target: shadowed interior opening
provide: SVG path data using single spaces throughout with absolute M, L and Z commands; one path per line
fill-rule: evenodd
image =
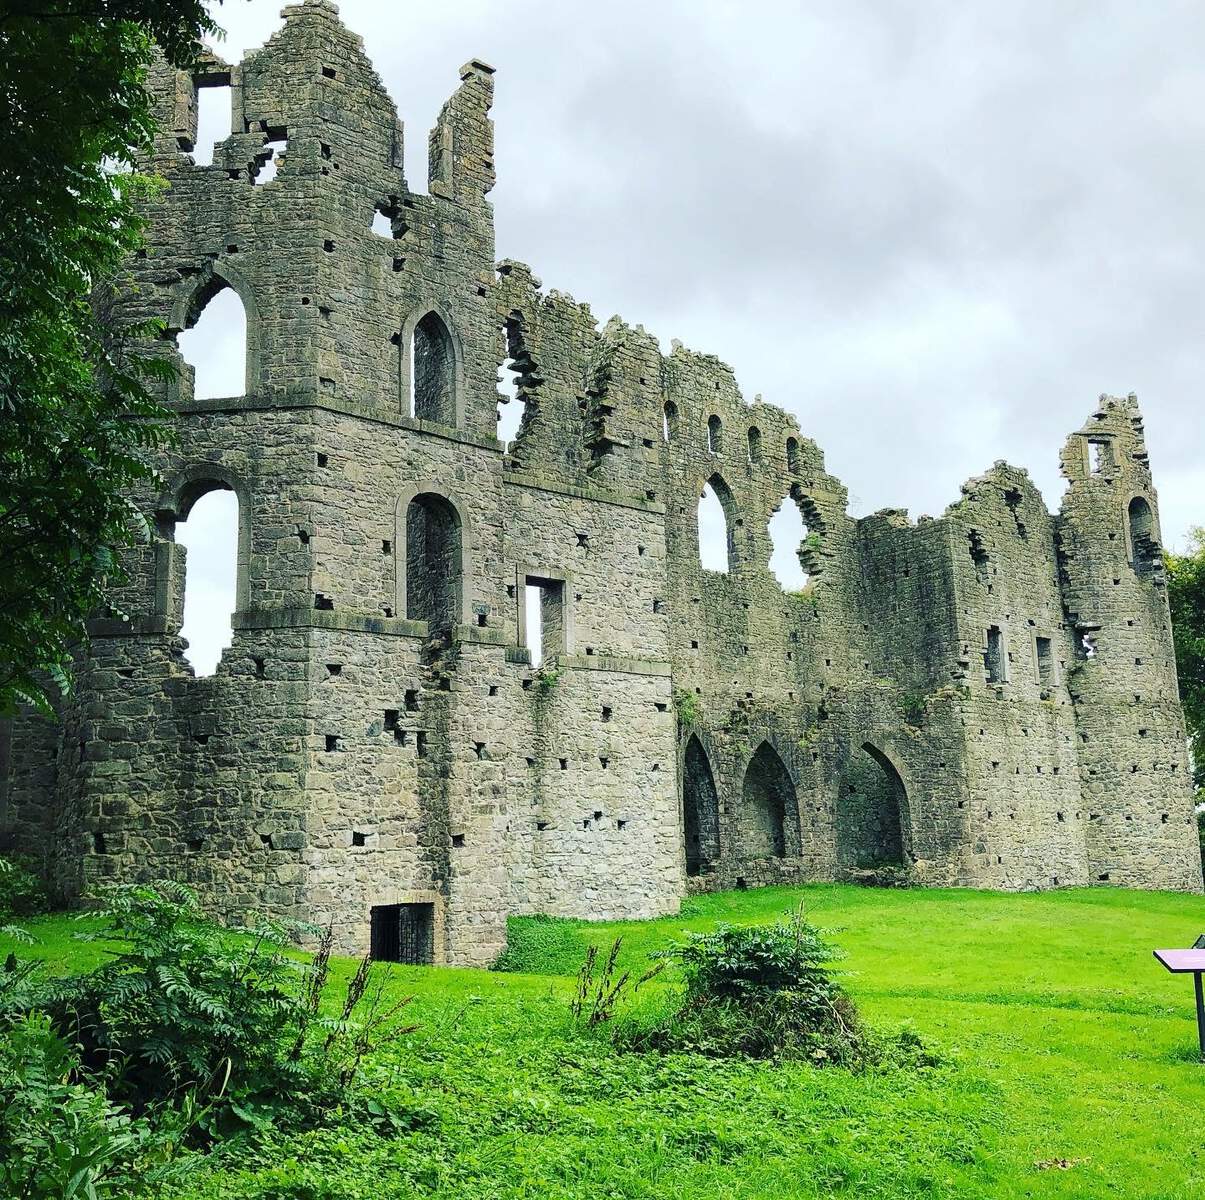
M 692 735 L 687 745 L 683 766 L 683 825 L 684 829 L 686 873 L 690 878 L 706 873 L 719 857 L 718 798 L 713 776 L 707 756 L 697 737 Z
M 406 615 L 408 619 L 428 621 L 431 632 L 447 632 L 458 622 L 461 604 L 461 530 L 459 516 L 449 500 L 433 493 L 422 493 L 409 502 L 406 515 Z

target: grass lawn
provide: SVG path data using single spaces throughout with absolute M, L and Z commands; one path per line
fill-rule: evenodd
M 1197 1061 L 1191 979 L 1167 975 L 1150 955 L 1154 946 L 1187 945 L 1205 929 L 1205 898 L 1099 889 L 1025 895 L 817 886 L 720 894 L 689 901 L 678 918 L 603 924 L 513 920 L 511 957 L 527 974 L 392 967 L 396 989 L 416 998 L 411 1010 L 421 1030 L 372 1060 L 369 1081 L 382 1106 L 399 1114 L 390 1129 L 332 1127 L 302 1134 L 269 1133 L 261 1143 L 210 1156 L 172 1196 L 179 1199 L 368 1200 L 420 1195 L 476 1197 L 932 1197 L 1198 1200 L 1205 1195 L 1205 1066 Z M 622 962 L 643 969 L 648 955 L 690 930 L 774 920 L 799 903 L 847 952 L 845 980 L 869 1023 L 888 1032 L 907 1023 L 945 1058 L 941 1067 L 853 1075 L 839 1069 L 616 1053 L 605 1039 L 574 1031 L 566 1007 L 586 945 L 623 937 Z M 56 917 L 31 925 L 43 942 L 32 951 L 77 970 L 90 966 L 101 951 L 72 941 L 73 921 Z

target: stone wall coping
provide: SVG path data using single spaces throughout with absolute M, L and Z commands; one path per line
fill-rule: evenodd
M 631 493 L 590 488 L 582 488 L 558 482 L 543 476 L 519 476 L 507 473 L 503 478 L 503 484 L 516 486 L 635 509 L 652 514 L 664 515 L 667 510 L 663 503 L 649 500 Z
M 428 637 L 428 622 L 350 612 L 343 612 L 296 607 L 275 607 L 241 611 L 232 614 L 232 627 L 237 630 L 278 629 L 282 628 L 338 630 L 420 638 Z
M 671 677 L 671 664 L 665 661 L 596 655 L 592 656 L 558 655 L 554 661 L 557 667 L 573 670 L 587 670 L 655 677 Z
M 172 407 L 177 414 L 186 415 L 252 411 L 285 411 L 307 409 L 320 410 L 432 435 L 458 444 L 467 445 L 501 454 L 504 445 L 495 438 L 480 437 L 450 426 L 409 417 L 382 407 L 329 396 L 319 396 L 307 391 L 292 390 L 277 394 L 248 395 L 181 402 Z

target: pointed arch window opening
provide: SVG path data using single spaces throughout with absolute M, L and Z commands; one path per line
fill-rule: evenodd
M 408 409 L 413 418 L 453 427 L 457 425 L 457 374 L 456 353 L 451 334 L 441 316 L 433 310 L 428 312 L 415 324 L 409 347 Z
M 759 465 L 762 457 L 761 444 L 761 433 L 757 426 L 750 426 L 747 432 L 748 462 L 751 466 Z
M 723 435 L 722 422 L 718 415 L 713 414 L 709 417 L 707 427 L 707 447 L 710 454 L 717 455 L 721 452 Z
M 461 619 L 464 582 L 462 564 L 462 533 L 460 517 L 453 505 L 444 497 L 432 492 L 423 492 L 410 500 L 405 515 L 406 618 L 427 621 L 430 632 L 450 632 Z
M 726 491 L 721 481 L 713 477 L 703 488 L 697 507 L 698 542 L 700 563 L 704 570 L 725 574 L 729 574 L 733 560 L 733 532 L 722 496 Z
M 662 431 L 663 439 L 667 444 L 678 436 L 678 410 L 673 401 L 668 401 L 663 405 L 662 420 Z

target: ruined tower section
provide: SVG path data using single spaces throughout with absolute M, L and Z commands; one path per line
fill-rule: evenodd
M 24 720 L 6 734 L 5 810 L 26 841 L 55 844 L 61 889 L 74 896 L 106 880 L 185 879 L 232 916 L 257 910 L 334 926 L 339 946 L 420 961 L 488 963 L 504 945 L 506 912 L 539 910 L 577 916 L 650 916 L 675 909 L 682 889 L 668 658 L 664 638 L 664 507 L 587 466 L 593 320 L 568 298 L 541 296 L 527 272 L 496 272 L 489 191 L 493 183 L 492 68 L 470 61 L 430 135 L 426 192 L 403 179 L 402 126 L 376 73 L 326 0 L 286 8 L 283 29 L 237 66 L 209 56 L 188 73 L 159 66 L 151 78 L 161 126 L 150 165 L 170 185 L 147 206 L 147 247 L 131 265 L 124 314 L 165 322 L 161 349 L 180 369 L 164 398 L 176 412 L 178 443 L 162 459 L 163 491 L 136 499 L 153 520 L 154 538 L 128 556 L 130 580 L 96 622 L 58 733 Z M 212 490 L 238 498 L 238 582 L 232 641 L 211 677 L 195 677 L 180 637 L 187 563 L 175 530 Z M 177 342 L 221 292 L 237 294 L 247 323 L 245 383 L 233 396 L 200 395 Z M 496 436 L 499 363 L 518 363 L 529 410 L 527 450 L 506 460 Z M 199 93 L 229 87 L 233 130 L 205 164 L 195 159 Z
M 964 781 L 956 816 L 965 822 L 961 852 L 963 878 L 978 884 L 1012 889 L 1062 886 L 1087 883 L 1085 844 L 1086 814 L 1080 799 L 1079 767 L 1075 744 L 1075 716 L 1068 687 L 1074 655 L 1055 566 L 1055 524 L 1026 472 L 998 462 L 989 472 L 964 484 L 961 498 L 938 521 L 948 551 L 955 653 L 947 686 L 926 704 L 954 710 L 961 723 L 960 771 Z
M 1070 642 L 1068 684 L 1075 707 L 1089 882 L 1195 890 L 1201 888 L 1201 863 L 1196 843 L 1185 733 L 1179 700 L 1156 497 L 1144 440 L 1142 418 L 1135 396 L 1104 397 L 1089 422 L 1068 440 L 1062 455 L 1062 471 L 1068 483 L 1058 522 L 1060 576 Z

